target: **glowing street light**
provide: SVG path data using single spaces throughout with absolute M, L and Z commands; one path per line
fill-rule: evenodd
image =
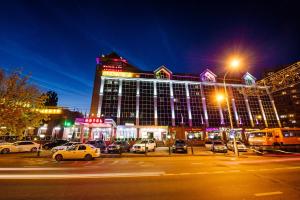
M 224 97 L 225 98 L 223 94 L 217 94 L 216 97 L 217 102 L 221 102 L 224 101 Z
M 227 71 L 224 76 L 223 81 L 225 96 L 228 112 L 230 123 L 231 130 L 233 130 L 233 124 L 231 112 L 229 104 L 228 95 L 226 87 L 226 77 L 229 71 Z M 239 68 L 241 64 L 240 59 L 234 58 L 230 60 L 229 66 L 231 70 L 237 70 L 237 68 Z M 233 132 L 233 137 L 235 154 L 237 157 L 239 153 L 238 152 L 236 141 L 235 135 Z M 222 99 L 220 95 L 217 99 L 218 101 Z
M 235 58 L 231 60 L 230 63 L 230 67 L 233 69 L 235 69 L 239 67 L 240 65 L 240 60 L 236 58 Z

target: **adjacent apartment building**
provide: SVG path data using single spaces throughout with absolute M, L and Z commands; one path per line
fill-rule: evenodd
M 271 71 L 265 74 L 265 75 L 262 79 L 258 81 L 258 84 L 268 86 L 270 87 L 270 91 L 274 99 L 277 110 L 283 127 L 300 127 L 300 61 L 292 64 L 280 67 L 278 70 Z

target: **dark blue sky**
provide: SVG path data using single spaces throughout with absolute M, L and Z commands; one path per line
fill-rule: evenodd
M 180 1 L 85 1 L 26 1 L 9 0 L 0 2 L 0 67 L 8 71 L 18 68 L 23 69 L 24 74 L 31 73 L 33 82 L 40 86 L 44 90 L 55 90 L 59 95 L 59 105 L 79 108 L 84 111 L 89 109 L 95 70 L 95 59 L 97 55 L 109 53 L 115 51 L 131 63 L 145 70 L 152 70 L 163 64 L 175 72 L 181 72 L 198 73 L 208 67 L 217 72 L 221 72 L 225 65 L 224 61 L 227 56 L 234 53 L 242 55 L 247 63 L 246 70 L 258 77 L 263 70 L 300 60 L 300 13 L 296 1 L 259 1 L 248 1 L 235 2 L 231 1 L 203 3 L 188 0 Z

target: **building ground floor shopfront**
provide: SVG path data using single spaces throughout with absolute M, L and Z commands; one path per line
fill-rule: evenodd
M 63 138 L 66 139 L 83 141 L 92 140 L 97 140 L 99 139 L 107 141 L 118 140 L 126 140 L 149 139 L 154 139 L 157 141 L 166 141 L 169 139 L 175 140 L 176 139 L 180 139 L 198 141 L 199 144 L 201 144 L 208 140 L 219 139 L 226 141 L 230 140 L 235 133 L 237 139 L 243 141 L 247 142 L 248 134 L 256 129 L 238 128 L 231 130 L 225 127 L 211 127 L 207 128 L 203 127 L 186 127 L 182 126 L 178 127 L 162 126 L 136 126 L 133 124 L 120 125 L 116 125 L 112 119 L 108 119 L 102 120 L 99 118 L 81 118 L 76 120 L 74 127 L 64 128 Z

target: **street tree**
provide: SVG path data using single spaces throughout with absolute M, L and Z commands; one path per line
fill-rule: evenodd
M 35 85 L 28 83 L 30 76 L 23 76 L 20 71 L 15 71 L 10 74 L 5 73 L 1 68 L 0 71 L 0 122 L 1 132 L 5 134 L 8 133 L 14 135 L 21 136 L 27 128 L 34 128 L 39 126 L 43 120 L 47 120 L 48 116 L 40 112 L 44 107 L 45 109 L 44 103 L 47 97 L 41 93 L 41 91 Z
M 45 102 L 45 106 L 57 106 L 58 100 L 58 96 L 56 92 L 54 91 L 49 91 L 45 94 L 47 97 Z

